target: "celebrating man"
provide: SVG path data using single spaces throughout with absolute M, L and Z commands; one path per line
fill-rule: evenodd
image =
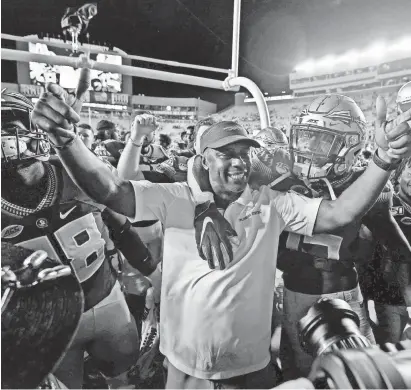
M 281 231 L 286 230 L 309 236 L 333 230 L 363 216 L 375 201 L 383 188 L 391 172 L 403 158 L 409 156 L 411 151 L 410 112 L 403 114 L 393 122 L 381 121 L 376 134 L 379 149 L 365 173 L 335 200 L 310 199 L 295 193 L 281 193 L 265 187 L 252 191 L 248 185 L 250 170 L 250 146 L 258 147 L 258 143 L 250 138 L 242 127 L 232 122 L 221 122 L 210 127 L 202 134 L 200 142 L 203 166 L 208 172 L 217 208 L 224 209 L 224 216 L 238 234 L 239 244 L 234 250 L 232 266 L 224 271 L 211 270 L 197 253 L 193 222 L 196 212 L 196 205 L 187 183 L 160 184 L 123 180 L 115 176 L 106 165 L 90 152 L 72 131 L 73 124 L 79 120 L 74 108 L 79 111 L 81 96 L 73 97 L 56 84 L 49 84 L 36 105 L 33 115 L 33 122 L 47 133 L 58 147 L 58 154 L 73 180 L 96 201 L 135 220 L 160 220 L 166 228 L 165 240 L 174 243 L 174 252 L 164 254 L 161 307 L 161 350 L 170 363 L 167 381 L 167 388 L 188 388 L 210 386 L 210 380 L 214 384 L 246 388 L 258 386 L 262 372 L 270 360 L 271 317 L 278 242 Z M 197 210 L 196 223 L 203 223 L 206 230 L 209 218 L 202 218 L 201 210 Z M 87 71 L 83 69 L 80 82 L 85 83 Z M 141 140 L 135 139 L 135 147 L 141 147 Z M 379 113 L 387 108 L 380 102 Z

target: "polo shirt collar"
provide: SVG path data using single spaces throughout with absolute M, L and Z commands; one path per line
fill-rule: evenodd
M 252 192 L 250 187 L 247 183 L 247 185 L 245 189 L 241 195 L 234 203 L 236 202 L 244 206 L 247 206 L 251 201 L 252 203 Z

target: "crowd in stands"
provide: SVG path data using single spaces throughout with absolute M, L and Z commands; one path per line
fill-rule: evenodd
M 357 103 L 363 112 L 367 121 L 366 132 L 373 135 L 375 112 L 375 102 L 378 95 L 382 96 L 386 99 L 389 110 L 389 114 L 395 114 L 395 100 L 399 87 L 388 87 L 386 88 L 378 88 L 365 92 L 360 91 L 350 92 L 344 92 L 345 95 L 354 99 Z M 271 123 L 278 128 L 282 129 L 288 134 L 291 122 L 292 124 L 300 112 L 308 106 L 313 97 L 311 96 L 272 102 L 267 102 Z M 259 116 L 256 105 L 253 103 L 240 106 L 234 106 L 225 110 L 220 114 L 216 114 L 214 117 L 219 120 L 231 120 L 241 124 L 252 134 L 260 130 Z M 373 137 L 369 140 L 372 141 Z

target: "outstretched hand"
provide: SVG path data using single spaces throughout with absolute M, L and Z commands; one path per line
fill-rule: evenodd
M 49 134 L 57 144 L 62 142 L 59 138 L 73 138 L 74 134 L 73 129 L 73 124 L 77 123 L 81 120 L 79 114 L 84 100 L 85 94 L 90 84 L 90 70 L 87 68 L 82 68 L 80 74 L 78 85 L 74 95 L 70 94 L 63 88 L 57 84 L 51 83 L 46 84 L 45 91 L 41 94 L 40 98 L 36 103 L 32 115 L 32 120 L 33 124 Z
M 379 95 L 376 103 L 376 120 L 375 139 L 377 144 L 385 153 L 388 158 L 395 160 L 405 158 L 411 156 L 411 109 L 399 115 L 394 120 L 387 120 L 387 105 L 385 99 Z

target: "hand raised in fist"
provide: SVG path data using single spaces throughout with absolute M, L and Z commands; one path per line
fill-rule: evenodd
M 81 120 L 79 115 L 84 100 L 84 96 L 90 84 L 90 70 L 86 68 L 82 68 L 80 74 L 78 85 L 75 95 L 71 95 L 58 84 L 50 83 L 46 84 L 46 88 L 35 105 L 32 115 L 32 120 L 33 124 L 49 134 L 49 136 L 56 145 L 67 142 L 67 138 L 71 139 L 74 137 L 73 124 L 77 123 Z
M 131 129 L 131 139 L 135 142 L 139 143 L 143 139 L 141 138 L 146 137 L 150 142 L 154 136 L 154 131 L 158 128 L 158 124 L 155 116 L 151 114 L 146 113 L 144 114 L 138 115 L 134 118 Z
M 394 120 L 387 120 L 387 106 L 383 97 L 378 96 L 376 104 L 377 119 L 376 120 L 375 139 L 377 144 L 382 152 L 378 155 L 387 160 L 397 160 L 411 156 L 411 109 L 399 115 Z

